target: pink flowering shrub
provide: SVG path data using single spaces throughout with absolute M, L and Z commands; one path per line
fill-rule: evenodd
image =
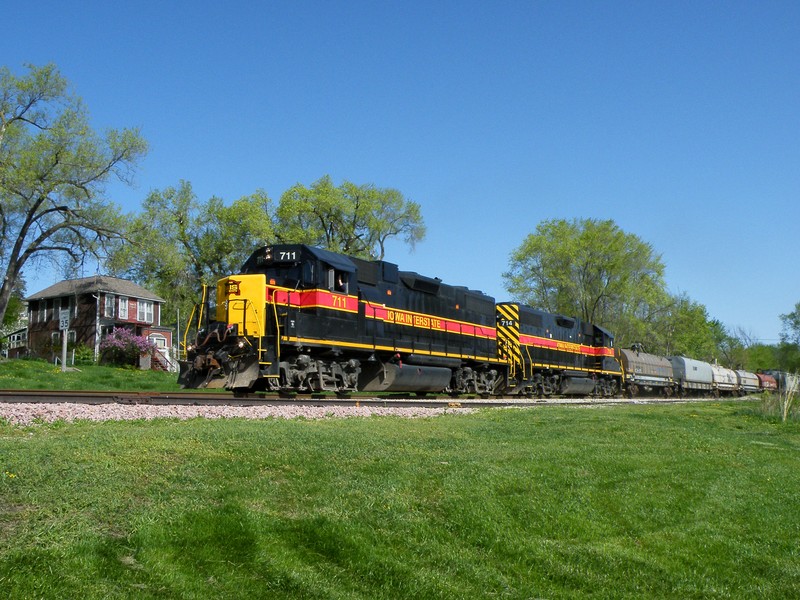
M 112 332 L 101 340 L 99 348 L 101 362 L 109 363 L 119 365 L 135 365 L 140 354 L 152 352 L 155 348 L 154 342 L 143 336 L 138 336 L 128 329 L 122 328 L 114 328 Z

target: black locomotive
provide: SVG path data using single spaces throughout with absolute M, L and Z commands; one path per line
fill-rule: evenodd
M 575 319 L 551 314 L 515 303 L 499 303 L 482 292 L 445 284 L 441 280 L 398 269 L 398 265 L 384 261 L 367 261 L 304 245 L 272 245 L 258 249 L 244 264 L 240 273 L 226 277 L 217 282 L 215 307 L 205 306 L 196 343 L 186 347 L 187 360 L 181 362 L 179 381 L 184 387 L 225 388 L 241 394 L 260 390 L 301 393 L 400 392 L 496 395 L 505 394 L 548 396 L 552 394 L 613 395 L 619 392 L 623 376 L 613 351 L 613 336 L 602 328 Z

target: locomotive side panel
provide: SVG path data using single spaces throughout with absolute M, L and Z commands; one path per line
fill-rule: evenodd
M 509 362 L 510 376 L 509 393 L 547 395 L 562 393 L 586 395 L 591 394 L 613 395 L 618 391 L 620 372 L 613 355 L 613 338 L 601 329 L 574 319 L 552 314 L 515 303 L 499 303 L 497 309 L 498 353 Z

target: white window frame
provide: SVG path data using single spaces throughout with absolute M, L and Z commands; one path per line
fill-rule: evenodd
M 137 302 L 137 321 L 147 323 L 153 323 L 153 301 L 139 300 Z
M 129 316 L 128 315 L 128 298 L 124 296 L 120 296 L 118 300 L 119 303 L 118 316 L 120 320 L 128 320 Z
M 114 318 L 114 305 L 115 295 L 106 293 L 105 297 L 104 306 L 104 316 L 108 318 Z
M 23 347 L 27 344 L 27 331 L 22 331 L 24 332 L 12 334 L 10 337 L 9 348 L 11 349 Z
M 165 336 L 158 334 L 150 334 L 148 337 L 158 349 L 163 349 L 167 348 L 167 341 Z

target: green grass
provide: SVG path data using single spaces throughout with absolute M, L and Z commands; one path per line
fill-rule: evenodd
M 25 428 L 0 425 L 0 589 L 10 598 L 308 598 L 312 599 L 481 598 L 787 598 L 800 596 L 800 509 L 800 425 L 764 421 L 754 403 L 596 408 L 552 407 L 492 411 L 414 420 L 387 418 L 310 421 L 173 421 L 54 424 Z
M 179 390 L 176 373 L 168 373 L 156 371 L 93 365 L 79 365 L 75 371 L 62 372 L 61 367 L 39 360 L 0 360 L 0 389 L 52 390 L 143 391 L 159 391 L 166 392 Z

